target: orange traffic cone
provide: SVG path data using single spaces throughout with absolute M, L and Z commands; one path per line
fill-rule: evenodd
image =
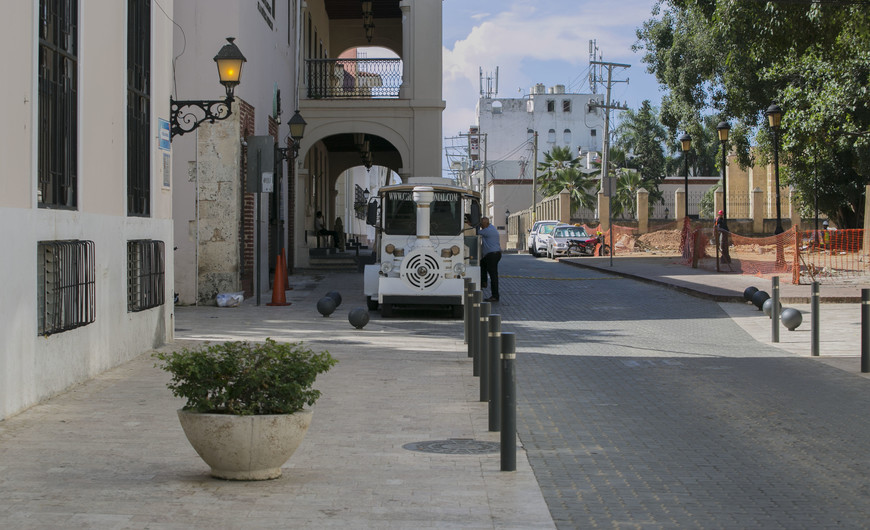
M 273 289 L 272 302 L 265 304 L 269 306 L 286 306 L 291 304 L 286 301 L 285 291 L 286 289 L 286 280 L 287 276 L 286 271 L 286 267 L 283 255 L 278 255 L 276 261 L 276 267 L 273 284 Z

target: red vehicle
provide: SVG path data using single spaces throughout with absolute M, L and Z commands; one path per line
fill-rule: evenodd
M 597 255 L 604 256 L 610 254 L 610 246 L 605 243 L 605 239 L 603 234 L 596 237 L 587 235 L 586 237 L 568 239 L 567 243 L 568 245 L 569 254 L 575 254 L 590 256 L 596 255 L 596 247 L 600 246 Z

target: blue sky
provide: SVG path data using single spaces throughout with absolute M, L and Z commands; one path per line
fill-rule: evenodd
M 510 98 L 523 97 L 536 82 L 549 86 L 564 84 L 570 92 L 591 93 L 588 82 L 589 40 L 595 39 L 604 61 L 631 64 L 631 68 L 614 70 L 614 79 L 629 79 L 629 83 L 614 84 L 612 99 L 626 102 L 630 108 L 637 108 L 645 98 L 657 107 L 663 94 L 653 76 L 647 73 L 640 54 L 630 50 L 636 39 L 636 31 L 650 16 L 655 0 L 618 0 L 609 2 L 578 0 L 443 0 L 443 96 L 448 105 L 443 115 L 443 135 L 455 136 L 475 122 L 475 107 L 480 94 L 479 75 L 481 67 L 485 75 L 499 69 L 499 97 Z

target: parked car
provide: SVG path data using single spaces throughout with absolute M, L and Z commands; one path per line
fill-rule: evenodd
M 559 256 L 580 255 L 586 247 L 588 242 L 593 250 L 598 238 L 588 235 L 584 228 L 577 226 L 565 224 L 561 224 L 553 227 L 546 240 L 546 254 L 548 258 L 554 259 Z
M 529 232 L 527 246 L 529 253 L 536 257 L 540 256 L 542 252 L 546 252 L 546 237 L 554 226 L 558 225 L 560 221 L 552 220 L 543 220 L 539 221 L 536 221 Z

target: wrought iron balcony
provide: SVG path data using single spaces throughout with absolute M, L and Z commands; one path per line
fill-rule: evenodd
M 331 98 L 376 99 L 397 99 L 402 81 L 402 59 L 308 59 L 306 63 L 307 97 L 311 99 Z

